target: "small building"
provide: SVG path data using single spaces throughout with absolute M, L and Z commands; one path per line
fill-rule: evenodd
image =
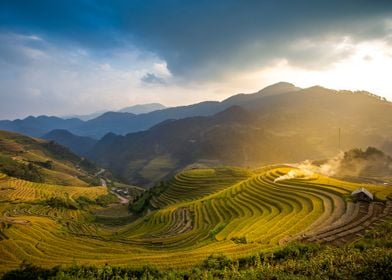
M 353 201 L 357 202 L 358 201 L 362 201 L 371 202 L 373 199 L 373 195 L 366 189 L 362 187 L 356 190 L 354 190 L 351 194 L 351 198 L 352 196 Z

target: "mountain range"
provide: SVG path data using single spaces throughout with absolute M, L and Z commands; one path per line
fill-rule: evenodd
M 165 109 L 167 107 L 159 103 L 149 103 L 147 104 L 139 104 L 122 108 L 122 109 L 115 111 L 116 112 L 126 113 L 139 114 L 148 113 L 157 110 Z M 86 121 L 96 118 L 105 113 L 109 111 L 104 110 L 100 110 L 100 111 L 85 115 L 71 115 L 62 117 L 62 118 L 67 119 L 77 118 L 81 120 Z
M 179 119 L 196 116 L 211 116 L 233 105 L 241 105 L 245 103 L 251 103 L 253 99 L 257 99 L 260 95 L 267 96 L 298 90 L 300 89 L 291 84 L 282 82 L 266 88 L 259 92 L 252 94 L 239 94 L 231 97 L 221 102 L 215 101 L 207 101 L 187 106 L 181 106 L 155 110 L 151 112 L 138 114 L 131 113 L 129 108 L 122 109 L 122 112 L 107 112 L 95 118 L 85 121 L 76 118 L 68 119 L 64 119 L 57 117 L 40 116 L 35 118 L 31 116 L 22 120 L 17 119 L 13 121 L 7 120 L 0 121 L 0 129 L 12 131 L 21 133 L 36 137 L 40 137 L 55 129 L 65 129 L 77 135 L 91 137 L 96 139 L 100 138 L 109 132 L 122 135 L 129 133 L 148 129 L 157 124 L 168 119 Z M 149 109 L 164 106 L 155 104 L 147 104 Z M 140 113 L 140 107 L 135 106 L 133 110 Z
M 184 118 L 177 120 L 167 120 L 145 131 L 121 135 L 109 134 L 98 141 L 88 155 L 94 161 L 110 170 L 125 181 L 148 186 L 153 182 L 166 178 L 181 169 L 191 166 L 230 165 L 250 167 L 279 162 L 294 162 L 310 159 L 320 159 L 333 157 L 341 150 L 371 146 L 382 147 L 392 136 L 392 103 L 366 92 L 337 91 L 319 87 L 299 89 L 289 84 L 281 83 L 250 95 L 237 95 L 215 105 L 223 110 L 213 115 Z M 339 140 L 339 129 L 342 133 Z
M 36 117 L 30 116 L 24 119 L 8 120 L 0 120 L 0 129 L 17 132 L 35 137 L 41 137 L 56 129 L 68 130 L 68 131 L 78 135 L 91 137 L 97 139 L 103 137 L 106 133 L 113 132 L 119 134 L 124 134 L 130 132 L 137 131 L 149 128 L 150 124 L 154 125 L 156 123 L 166 119 L 165 113 L 158 113 L 166 107 L 158 103 L 150 103 L 152 104 L 137 105 L 124 108 L 119 111 L 115 112 L 110 111 L 101 113 L 96 113 L 89 115 L 76 115 L 71 118 L 62 118 L 54 116 L 40 116 Z M 178 117 L 182 116 L 181 109 Z M 174 114 L 169 113 L 170 117 Z M 154 111 L 151 115 L 148 113 Z
M 149 103 L 147 104 L 140 104 L 127 107 L 118 110 L 118 112 L 126 113 L 139 114 L 143 114 L 158 110 L 161 110 L 167 108 L 167 107 L 159 103 Z
M 162 109 L 147 113 L 137 114 L 125 112 L 107 112 L 98 117 L 88 121 L 50 117 L 29 118 L 22 120 L 0 122 L 0 128 L 6 129 L 3 124 L 8 125 L 8 129 L 56 141 L 82 156 L 86 156 L 128 183 L 150 186 L 154 182 L 164 179 L 181 169 L 194 166 L 230 165 L 255 167 L 259 165 L 280 162 L 293 162 L 309 159 L 319 159 L 330 158 L 342 150 L 372 146 L 388 149 L 392 136 L 392 103 L 369 92 L 336 91 L 318 86 L 302 89 L 288 83 L 282 82 L 265 88 L 253 94 L 237 94 L 221 102 L 209 101 L 191 105 Z

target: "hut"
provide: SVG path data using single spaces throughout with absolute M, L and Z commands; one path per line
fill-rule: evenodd
M 352 199 L 356 202 L 359 201 L 371 202 L 373 199 L 373 195 L 366 189 L 363 187 L 353 191 L 351 194 Z

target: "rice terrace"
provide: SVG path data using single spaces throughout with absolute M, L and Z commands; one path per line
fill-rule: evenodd
M 249 280 L 325 280 L 333 279 L 392 280 L 392 46 L 392 1 L 350 0 L 313 1 L 309 0 L 196 0 L 116 0 L 0 0 L 0 280 L 176 280 L 222 279 Z
M 50 267 L 61 264 L 82 264 L 130 266 L 134 265 L 153 264 L 160 268 L 172 267 L 185 269 L 196 265 L 215 252 L 220 252 L 232 258 L 242 257 L 263 251 L 269 252 L 294 240 L 316 243 L 342 245 L 358 239 L 364 235 L 365 231 L 392 217 L 392 201 L 388 199 L 392 192 L 390 187 L 371 185 L 366 186 L 376 196 L 373 203 L 359 202 L 353 203 L 350 193 L 361 185 L 337 180 L 318 174 L 279 181 L 275 180 L 295 169 L 285 166 L 269 166 L 256 170 L 248 170 L 237 168 L 192 169 L 181 172 L 162 186 L 159 194 L 144 202 L 148 214 L 123 225 L 110 224 L 110 216 L 101 222 L 93 213 L 101 208 L 92 202 L 98 195 L 107 195 L 107 190 L 102 187 L 82 187 L 58 186 L 33 183 L 1 175 L 1 250 L 2 260 L 0 268 L 2 272 L 18 267 L 23 260 L 45 267 Z M 50 197 L 74 204 L 78 207 L 50 207 L 39 202 Z M 87 204 L 81 208 L 78 203 L 79 198 L 84 198 Z

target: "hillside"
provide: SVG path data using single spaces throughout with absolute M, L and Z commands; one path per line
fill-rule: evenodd
M 120 136 L 109 134 L 101 139 L 87 155 L 103 167 L 108 167 L 115 174 L 125 180 L 137 185 L 143 185 L 148 186 L 171 175 L 177 170 L 203 159 L 208 164 L 218 165 L 223 163 L 234 165 L 240 161 L 244 161 L 244 144 L 254 151 L 262 147 L 267 148 L 268 143 L 262 141 L 268 137 L 263 131 L 255 128 L 249 131 L 255 118 L 237 105 L 211 117 L 196 117 L 177 120 L 169 120 L 153 127 L 148 131 Z M 252 147 L 247 139 L 255 141 Z M 251 132 L 257 132 L 252 137 Z
M 85 186 L 91 184 L 99 184 L 94 175 L 99 170 L 90 162 L 72 153 L 66 148 L 54 142 L 33 138 L 10 132 L 0 131 L 0 171 L 11 176 L 17 177 L 31 181 L 64 185 L 72 185 Z
M 74 153 L 80 156 L 86 156 L 86 152 L 92 149 L 95 144 L 96 144 L 97 140 L 89 137 L 79 136 L 73 134 L 66 130 L 57 129 L 50 132 L 42 136 L 43 139 L 55 141 L 63 146 L 68 148 Z
M 251 95 L 236 96 L 220 104 L 240 103 L 242 110 L 238 107 L 230 108 L 223 112 L 224 118 L 220 118 L 218 113 L 213 116 L 188 118 L 163 122 L 148 130 L 123 136 L 108 135 L 100 140 L 88 155 L 100 164 L 111 169 L 115 174 L 130 182 L 150 186 L 153 181 L 159 180 L 190 164 L 253 166 L 281 162 L 296 162 L 308 159 L 328 159 L 339 153 L 339 127 L 341 131 L 340 149 L 347 150 L 354 148 L 380 147 L 392 137 L 392 103 L 365 92 L 336 91 L 318 87 L 300 89 L 281 83 Z M 286 93 L 287 88 L 292 91 Z
M 134 205 L 141 200 L 147 201 L 144 215 L 131 219 L 126 218 L 114 225 L 107 219 L 101 220 L 90 210 L 106 208 L 97 203 L 99 197 L 107 195 L 105 188 L 86 188 L 62 187 L 30 183 L 1 175 L 0 182 L 2 186 L 0 208 L 2 213 L 0 250 L 5 257 L 0 264 L 0 271 L 4 272 L 18 267 L 22 260 L 27 260 L 33 264 L 49 268 L 59 264 L 67 266 L 76 264 L 101 265 L 108 264 L 138 268 L 152 263 L 159 268 L 189 268 L 200 263 L 212 254 L 218 252 L 234 260 L 247 258 L 252 255 L 273 252 L 292 241 L 305 241 L 314 243 L 342 245 L 358 240 L 366 231 L 375 227 L 378 222 L 392 216 L 390 198 L 392 189 L 384 186 L 366 184 L 367 189 L 373 193 L 376 201 L 372 203 L 352 203 L 350 193 L 362 185 L 329 178 L 316 173 L 308 174 L 299 169 L 285 166 L 268 166 L 254 170 L 246 170 L 238 168 L 192 169 L 179 173 L 175 177 L 144 194 Z M 286 180 L 276 180 L 292 172 L 297 172 L 297 178 Z M 47 200 L 50 196 L 58 199 Z

